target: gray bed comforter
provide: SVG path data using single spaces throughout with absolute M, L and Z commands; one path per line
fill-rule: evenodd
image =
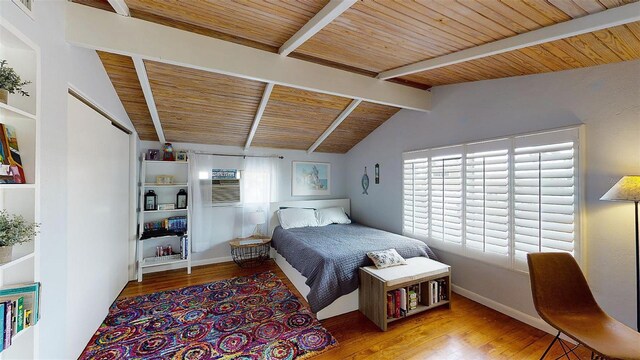
M 316 313 L 329 305 L 336 299 L 357 289 L 359 285 L 358 268 L 373 264 L 365 254 L 370 251 L 390 249 L 394 248 L 403 258 L 409 258 L 422 256 L 437 259 L 435 255 L 424 242 L 403 236 L 357 224 L 342 225 L 337 223 L 329 226 L 297 228 L 286 230 L 279 226 L 274 231 L 272 238 L 272 246 L 297 270 L 307 279 L 306 284 L 311 288 L 307 298 L 312 311 Z

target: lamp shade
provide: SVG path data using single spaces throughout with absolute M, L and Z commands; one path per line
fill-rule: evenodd
M 263 211 L 257 211 L 249 214 L 249 216 L 248 221 L 252 224 L 257 225 L 266 223 L 265 222 L 265 215 Z
M 640 175 L 631 175 L 629 176 L 625 176 L 621 179 L 606 193 L 599 200 L 620 201 L 640 201 Z

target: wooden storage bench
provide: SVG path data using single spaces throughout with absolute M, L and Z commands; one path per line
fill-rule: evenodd
M 451 286 L 450 277 L 451 273 L 450 266 L 424 257 L 406 259 L 409 264 L 381 269 L 377 269 L 373 266 L 359 268 L 360 281 L 359 294 L 359 310 L 385 332 L 389 323 L 442 305 L 450 306 L 451 292 Z M 392 317 L 396 314 L 388 314 L 387 292 L 391 292 L 395 298 L 395 289 L 417 289 L 417 306 L 412 310 L 408 310 L 399 317 Z M 437 295 L 433 292 L 432 287 L 437 287 Z M 432 281 L 436 282 L 437 286 L 433 285 Z

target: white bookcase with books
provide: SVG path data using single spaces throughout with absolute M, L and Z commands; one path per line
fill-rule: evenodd
M 191 225 L 191 210 L 189 206 L 191 200 L 189 161 L 166 161 L 146 160 L 142 153 L 139 188 L 139 194 L 137 256 L 137 281 L 142 281 L 143 274 L 157 270 L 184 268 L 191 274 L 191 242 L 189 237 Z M 151 191 L 155 196 L 155 203 L 150 207 L 145 198 Z M 187 193 L 187 203 L 179 203 L 178 193 L 182 191 Z
M 9 214 L 21 215 L 29 223 L 40 223 L 39 178 L 39 129 L 40 87 L 39 70 L 41 58 L 39 47 L 28 38 L 18 31 L 5 19 L 0 16 L 0 60 L 6 60 L 5 66 L 13 68 L 23 81 L 31 81 L 23 88 L 30 95 L 9 94 L 6 103 L 0 102 L 0 120 L 3 140 L 10 149 L 8 154 L 2 149 L 2 168 L 0 168 L 0 207 Z M 0 309 L 10 289 L 23 284 L 32 284 L 39 291 L 39 240 L 37 235 L 32 241 L 12 247 L 9 260 L 0 263 L 0 295 L 3 299 L 0 303 Z M 0 359 L 27 358 L 34 358 L 38 356 L 37 349 L 38 328 L 34 313 L 40 305 L 31 303 L 33 299 L 24 297 L 25 301 L 21 318 L 28 316 L 26 322 L 12 324 L 15 333 L 11 337 L 10 346 L 1 345 Z M 7 176 L 6 168 L 12 168 L 11 172 L 18 176 Z M 17 162 L 21 164 L 21 171 L 15 171 Z

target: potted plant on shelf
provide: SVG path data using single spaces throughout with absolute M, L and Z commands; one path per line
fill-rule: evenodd
M 0 102 L 7 104 L 8 94 L 15 94 L 16 92 L 22 96 L 30 96 L 27 92 L 23 90 L 23 86 L 32 83 L 29 81 L 23 81 L 13 68 L 6 66 L 8 61 L 4 60 L 0 60 Z
M 39 224 L 27 222 L 22 215 L 9 214 L 5 209 L 0 212 L 0 263 L 5 263 L 11 260 L 13 246 L 30 241 L 37 235 Z

